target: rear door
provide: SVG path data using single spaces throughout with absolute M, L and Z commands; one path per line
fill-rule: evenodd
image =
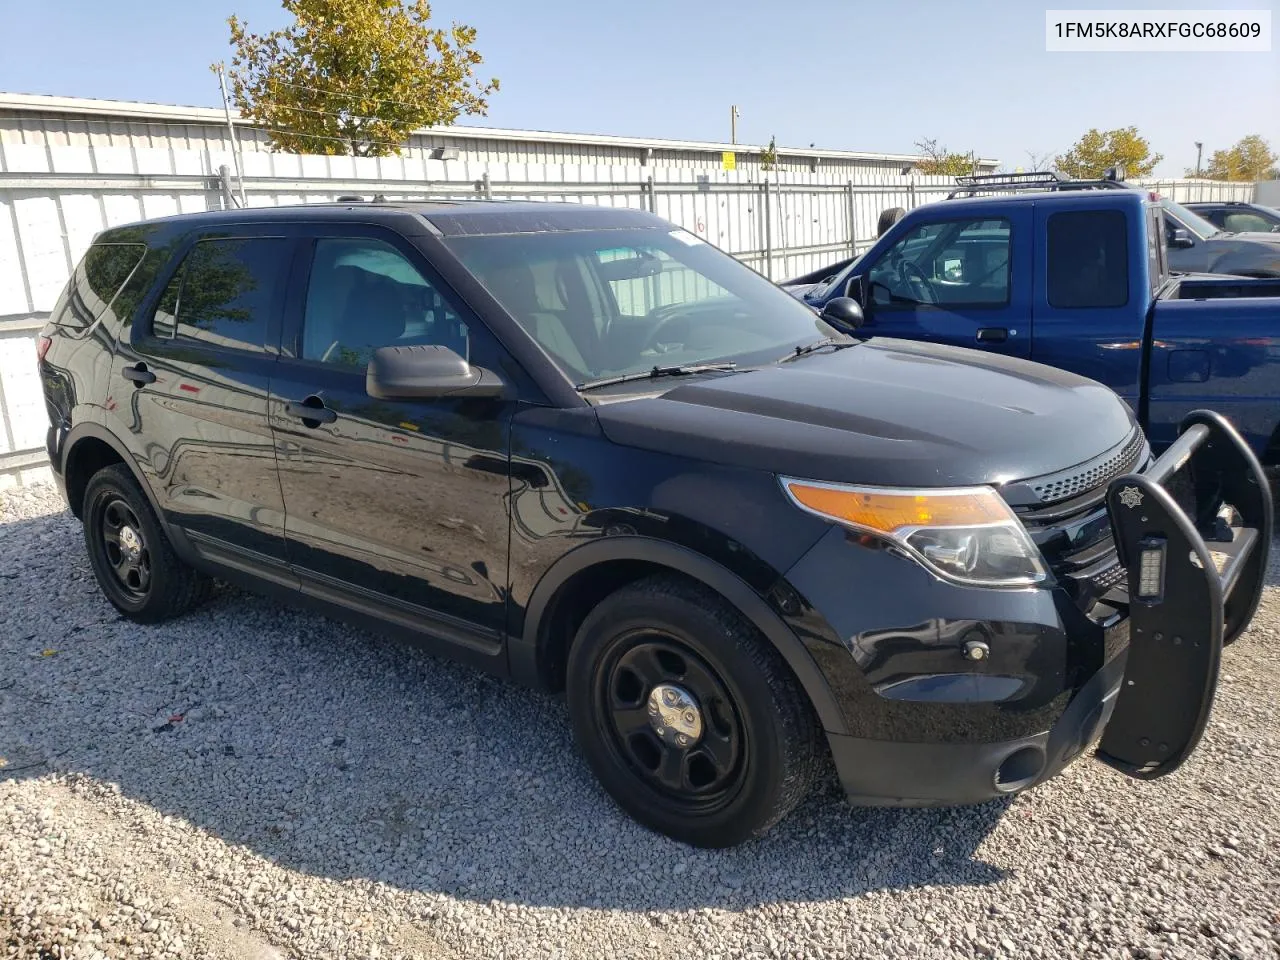
M 1030 275 L 1030 204 L 1018 204 L 1000 212 L 951 216 L 943 204 L 935 219 L 921 220 L 859 271 L 866 330 L 873 335 L 899 337 L 963 346 L 1024 358 L 1031 353 Z
M 1144 241 L 1147 233 L 1134 216 L 1146 216 L 1141 207 L 1107 202 L 1107 191 L 1097 191 L 1091 199 L 1076 199 L 1071 204 L 1037 203 L 1035 216 L 1037 237 L 1046 238 L 1037 251 L 1034 288 L 1035 339 L 1031 359 L 1095 379 L 1116 391 L 1137 413 L 1140 403 L 1145 316 L 1153 282 L 1151 252 Z
M 135 454 L 169 520 L 188 534 L 195 548 L 219 561 L 284 570 L 283 508 L 267 411 L 268 382 L 276 363 L 283 300 L 294 241 L 275 229 L 244 226 L 200 233 L 183 238 L 155 293 L 115 354 L 107 405 L 120 433 L 134 437 Z
M 494 338 L 442 282 L 419 251 L 392 231 L 374 226 L 344 224 L 318 229 L 306 239 L 291 300 L 280 362 L 271 384 L 270 417 L 278 448 L 289 557 L 306 593 L 396 621 L 470 651 L 484 661 L 498 654 L 505 617 L 509 520 L 507 511 L 510 422 L 516 403 L 502 399 L 375 400 L 365 391 L 366 368 L 374 350 L 385 345 L 436 344 L 449 347 L 479 366 L 500 371 L 508 361 Z

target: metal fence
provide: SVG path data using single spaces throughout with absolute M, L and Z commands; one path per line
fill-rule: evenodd
M 888 176 L 869 182 L 839 181 L 826 173 L 774 172 L 765 181 L 751 181 L 744 172 L 721 171 L 709 176 L 687 168 L 652 168 L 653 175 L 638 182 L 634 168 L 552 166 L 522 169 L 532 179 L 496 181 L 483 171 L 477 179 L 453 180 L 384 179 L 386 167 L 352 167 L 352 177 L 336 180 L 329 165 L 322 176 L 247 176 L 238 182 L 229 175 L 229 158 L 211 151 L 127 151 L 115 170 L 105 169 L 98 150 L 92 174 L 83 168 L 84 153 L 50 146 L 29 158 L 25 169 L 0 171 L 0 485 L 27 481 L 43 472 L 45 417 L 35 365 L 34 337 L 92 236 L 106 227 L 145 218 L 243 205 L 255 207 L 331 201 L 350 194 L 391 199 L 455 199 L 460 197 L 565 201 L 647 209 L 690 230 L 775 280 L 801 275 L 866 249 L 874 240 L 879 213 L 892 206 L 907 209 L 944 197 L 954 186 L 949 177 Z M 1254 185 L 1152 180 L 1144 185 L 1179 200 L 1252 198 Z M 355 176 L 363 168 L 373 176 Z

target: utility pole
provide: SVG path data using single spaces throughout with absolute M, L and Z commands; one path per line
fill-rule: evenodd
M 243 173 L 238 135 L 231 116 L 228 93 L 225 81 L 225 75 L 223 67 L 219 65 L 217 70 L 224 107 L 232 145 L 233 159 L 235 166 L 240 198 L 240 206 L 243 208 L 247 206 L 243 180 Z
M 737 105 L 731 105 L 731 143 L 736 145 L 737 141 L 736 136 L 736 122 L 740 115 L 739 109 Z
M 1195 145 L 1197 149 L 1196 175 L 1198 179 L 1201 175 L 1201 169 L 1202 149 L 1203 145 L 1202 142 L 1196 141 Z

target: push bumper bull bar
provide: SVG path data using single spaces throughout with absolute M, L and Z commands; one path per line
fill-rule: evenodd
M 1128 572 L 1129 646 L 1120 693 L 1097 750 L 1100 760 L 1138 779 L 1154 779 L 1176 770 L 1197 746 L 1207 724 L 1217 683 L 1222 648 L 1245 631 L 1260 601 L 1274 526 L 1272 496 L 1264 471 L 1252 451 L 1224 417 L 1209 411 L 1194 411 L 1182 422 L 1179 439 L 1144 471 L 1116 477 L 1108 486 L 1107 505 L 1119 557 Z

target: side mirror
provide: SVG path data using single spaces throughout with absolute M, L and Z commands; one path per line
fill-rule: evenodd
M 1170 236 L 1168 245 L 1173 248 L 1189 248 L 1194 246 L 1194 242 L 1189 231 L 1184 228 L 1175 228 Z
M 366 375 L 366 391 L 372 398 L 388 400 L 444 398 L 449 397 L 500 397 L 504 391 L 504 385 L 500 377 L 488 370 L 472 366 L 452 349 L 438 345 L 383 346 L 376 350 L 368 365 Z
M 852 333 L 862 326 L 864 322 L 863 310 L 857 301 L 849 297 L 835 297 L 826 303 L 820 315 L 821 319 L 840 330 L 847 333 Z

